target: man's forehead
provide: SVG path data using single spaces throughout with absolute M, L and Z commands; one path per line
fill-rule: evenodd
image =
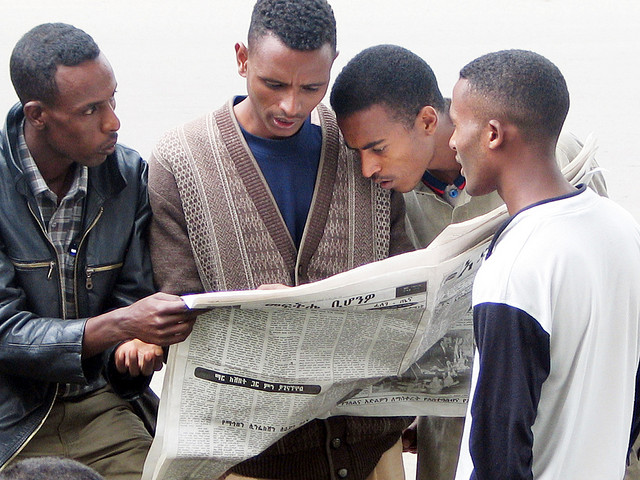
M 306 72 L 314 76 L 329 77 L 332 65 L 335 58 L 328 44 L 321 48 L 316 50 L 304 51 L 292 49 L 278 41 L 274 40 L 266 42 L 257 48 L 248 48 L 248 58 L 251 65 L 258 66 L 262 70 L 276 71 L 281 70 L 289 72 L 294 71 L 302 73 Z
M 452 93 L 451 102 L 451 107 L 453 107 L 453 105 L 459 98 L 461 94 L 464 85 L 463 81 L 467 81 L 463 79 L 459 79 L 454 85 Z
M 470 85 L 467 79 L 460 78 L 456 83 L 453 89 L 451 102 L 450 109 L 450 115 L 453 120 L 459 113 L 462 106 L 467 105 L 472 99 L 470 95 Z
M 282 41 L 282 39 L 274 34 L 268 32 L 254 39 L 249 39 L 247 46 L 249 55 L 256 54 L 271 53 L 275 51 L 279 52 L 283 52 L 291 54 L 309 54 L 322 53 L 334 58 L 337 53 L 333 48 L 330 43 L 327 42 L 315 49 L 303 50 L 292 48 Z
M 392 132 L 405 128 L 403 124 L 392 116 L 388 108 L 380 104 L 375 104 L 371 106 L 357 111 L 348 115 L 343 116 L 337 115 L 338 123 L 350 148 L 365 149 L 371 148 L 388 139 Z
M 116 88 L 117 83 L 112 69 L 105 57 L 101 55 L 93 60 L 88 60 L 75 66 L 59 66 L 56 71 L 55 79 L 58 92 L 56 103 L 63 99 L 79 106 L 88 103 L 96 102 L 105 100 L 112 96 Z

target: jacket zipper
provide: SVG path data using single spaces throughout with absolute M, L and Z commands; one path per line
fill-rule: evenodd
M 122 267 L 123 263 L 120 263 L 97 267 L 86 267 L 86 289 L 92 291 L 93 287 L 92 274 L 96 273 L 113 270 Z
M 16 452 L 9 461 L 4 464 L 5 466 L 22 451 L 27 444 L 37 433 L 40 430 L 47 419 L 55 403 L 55 400 L 58 394 L 59 385 L 56 382 L 55 393 L 46 413 L 37 427 Z M 27 203 L 29 210 L 39 226 L 42 232 L 44 237 L 52 248 L 55 253 L 55 257 L 57 260 L 57 253 L 55 247 L 49 238 L 43 226 L 38 217 L 33 210 L 31 205 L 28 201 Z M 65 320 L 67 315 L 62 288 L 61 272 L 59 272 L 58 281 L 58 285 L 63 317 Z M 56 263 L 54 260 L 47 262 L 43 262 L 43 266 L 48 265 L 49 269 L 47 279 L 51 280 Z
M 76 252 L 79 252 L 85 240 L 89 233 L 95 226 L 101 217 L 104 211 L 104 207 L 100 207 L 99 211 L 94 219 L 84 233 L 78 244 Z M 78 271 L 77 256 L 74 262 L 74 301 L 77 313 L 79 309 L 78 304 Z M 91 279 L 91 274 L 94 272 L 89 273 L 89 268 L 87 268 L 86 273 L 87 278 L 86 281 L 86 286 L 87 290 L 91 290 L 93 286 Z
M 56 384 L 53 398 L 45 415 L 42 419 L 37 427 L 16 452 L 0 469 L 1 470 L 22 451 L 27 444 L 37 433 L 40 430 L 50 414 L 58 394 L 59 384 Z M 52 247 L 57 260 L 57 253 L 55 247 L 49 238 L 43 226 L 38 217 L 33 210 L 31 205 L 28 201 L 27 203 L 29 210 L 39 226 L 42 232 L 44 237 Z M 63 319 L 66 319 L 67 314 L 66 310 L 66 306 L 62 290 L 61 272 L 59 273 L 58 282 L 59 292 L 62 309 Z M 56 262 L 52 260 L 49 262 L 41 262 L 40 266 L 49 266 L 49 271 L 47 277 L 49 281 L 52 277 Z M 27 266 L 35 267 L 37 264 L 28 264 Z M 75 301 L 77 310 L 77 293 Z M 98 216 L 102 213 L 102 207 L 101 209 Z M 95 220 L 92 225 L 95 225 Z
M 27 202 L 29 210 L 39 226 L 42 232 L 44 237 L 52 248 L 52 249 L 57 260 L 57 253 L 55 247 L 49 238 L 46 231 L 40 221 L 38 217 L 33 210 L 31 204 Z M 65 319 L 67 314 L 66 310 L 66 306 L 64 300 L 61 276 L 61 272 L 59 270 L 58 281 L 58 285 L 63 315 L 62 318 Z M 49 272 L 47 278 L 49 281 L 52 277 L 53 271 L 57 263 L 53 260 L 45 264 L 49 266 Z
M 56 263 L 55 261 L 49 261 L 47 262 L 38 262 L 32 263 L 16 262 L 12 262 L 14 267 L 26 269 L 37 268 L 49 267 L 47 276 L 47 280 L 51 280 L 51 279 Z

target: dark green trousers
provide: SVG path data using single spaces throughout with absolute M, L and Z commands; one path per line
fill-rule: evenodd
M 108 480 L 140 480 L 143 465 L 152 440 L 143 423 L 135 414 L 128 403 L 113 393 L 108 386 L 77 400 L 58 399 L 41 428 L 14 459 L 12 463 L 28 457 L 43 456 L 62 456 L 74 459 L 95 469 Z

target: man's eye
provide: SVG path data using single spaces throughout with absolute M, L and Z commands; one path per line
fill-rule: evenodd
M 386 144 L 385 146 L 371 148 L 374 153 L 383 153 L 386 149 Z
M 313 86 L 307 86 L 303 87 L 304 90 L 310 92 L 314 93 L 319 91 L 319 87 Z
M 265 82 L 267 87 L 271 89 L 278 89 L 282 87 L 282 84 L 279 83 Z
M 94 113 L 97 109 L 98 108 L 94 105 L 86 109 L 84 112 L 85 115 L 90 115 Z

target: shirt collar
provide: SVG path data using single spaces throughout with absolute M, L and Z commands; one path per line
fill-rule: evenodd
M 520 210 L 513 215 L 507 218 L 494 234 L 486 253 L 485 258 L 486 259 L 490 257 L 500 237 L 509 225 L 518 217 L 523 213 L 537 206 L 576 196 L 586 191 L 587 187 L 586 185 L 581 183 L 575 187 L 576 190 L 560 196 L 550 198 L 536 202 Z
M 28 179 L 28 183 L 35 197 L 51 192 L 55 198 L 55 194 L 50 190 L 37 166 L 32 156 L 26 143 L 24 132 L 24 119 L 21 126 L 18 130 L 18 161 Z M 88 168 L 83 165 L 76 164 L 74 171 L 74 177 L 67 196 L 86 195 L 88 182 Z
M 428 171 L 425 171 L 422 177 L 422 182 L 437 194 L 443 197 L 445 191 L 449 184 L 440 180 L 434 176 Z M 451 183 L 459 190 L 463 190 L 466 184 L 466 180 L 464 176 L 460 175 Z

